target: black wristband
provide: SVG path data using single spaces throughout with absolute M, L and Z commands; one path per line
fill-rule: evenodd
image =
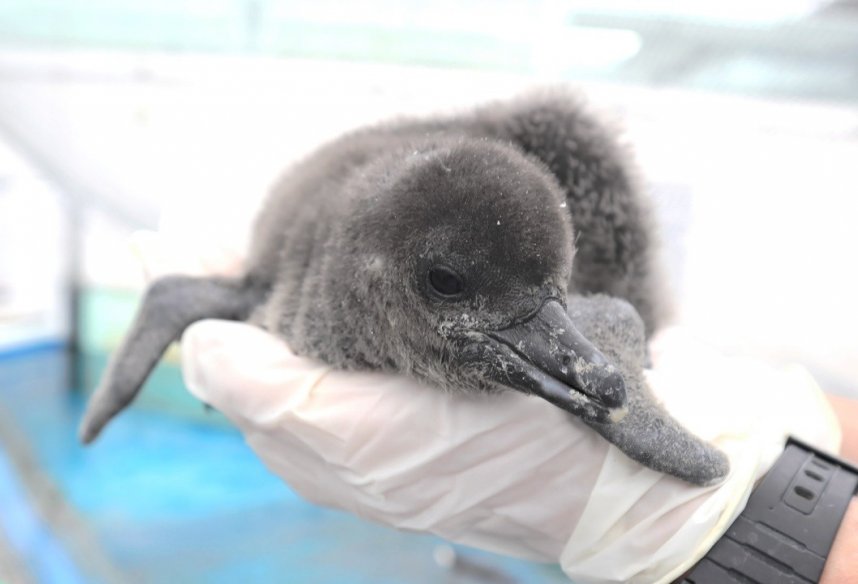
M 789 438 L 784 451 L 759 485 L 754 489 L 744 510 L 723 536 L 700 562 L 679 581 L 683 584 L 782 584 L 817 583 L 845 512 L 858 486 L 858 468 L 835 457 L 822 452 L 794 438 Z

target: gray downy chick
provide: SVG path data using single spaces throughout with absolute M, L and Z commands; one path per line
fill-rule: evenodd
M 629 433 L 607 431 L 628 412 L 628 388 L 618 367 L 577 329 L 565 311 L 567 294 L 602 293 L 627 299 L 640 314 L 650 333 L 665 313 L 652 222 L 627 161 L 611 134 L 568 93 L 554 93 L 488 106 L 463 115 L 391 122 L 353 132 L 323 147 L 290 170 L 274 188 L 257 221 L 245 273 L 238 279 L 171 277 L 153 283 L 125 340 L 113 357 L 81 423 L 81 440 L 91 442 L 106 423 L 132 400 L 165 350 L 191 323 L 204 318 L 244 319 L 285 339 L 294 352 L 346 369 L 373 369 L 408 374 L 450 391 L 494 392 L 511 389 L 538 396 L 578 416 L 637 459 L 655 468 L 675 468 L 657 461 L 671 448 L 644 440 L 638 448 Z M 675 425 L 642 391 L 630 400 L 666 426 Z M 700 457 L 695 466 L 709 468 L 709 458 Z M 713 480 L 700 474 L 697 483 Z

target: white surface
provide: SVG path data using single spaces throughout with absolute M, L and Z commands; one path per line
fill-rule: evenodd
M 62 252 L 68 248 L 68 231 L 63 200 L 39 174 L 4 143 L 0 140 L 0 352 L 22 346 L 43 342 L 64 340 L 68 330 L 67 270 L 69 266 L 68 259 Z

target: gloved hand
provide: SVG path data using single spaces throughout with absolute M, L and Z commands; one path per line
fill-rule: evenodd
M 731 459 L 731 475 L 718 486 L 696 487 L 638 465 L 574 417 L 544 401 L 512 392 L 491 396 L 451 395 L 401 376 L 336 371 L 323 364 L 294 356 L 282 341 L 253 326 L 223 321 L 202 321 L 187 330 L 182 340 L 184 372 L 191 393 L 225 414 L 238 427 L 268 468 L 310 501 L 347 510 L 370 520 L 403 529 L 431 532 L 456 542 L 532 560 L 558 562 L 574 582 L 669 582 L 693 565 L 721 535 L 742 507 L 756 479 L 765 472 L 780 452 L 787 433 L 836 452 L 840 439 L 838 426 L 821 392 L 802 369 L 775 370 L 754 362 L 726 358 L 691 343 L 679 331 L 662 337 L 653 350 L 656 367 L 647 374 L 651 389 L 671 413 L 698 435 L 722 448 Z
M 193 394 L 225 414 L 243 432 L 250 446 L 272 470 L 309 501 L 350 511 L 369 520 L 409 530 L 428 531 L 457 542 L 528 559 L 559 562 L 574 582 L 656 582 L 673 580 L 705 552 L 738 513 L 754 481 L 778 455 L 786 429 L 835 450 L 838 429 L 813 382 L 801 372 L 784 372 L 710 356 L 694 358 L 693 366 L 713 369 L 705 385 L 681 363 L 661 366 L 651 375 L 653 386 L 682 402 L 681 392 L 695 394 L 694 404 L 685 400 L 684 407 L 708 413 L 689 425 L 730 454 L 733 472 L 723 485 L 703 489 L 639 466 L 570 415 L 544 401 L 512 392 L 499 396 L 467 396 L 447 394 L 400 376 L 335 371 L 323 364 L 294 356 L 282 341 L 253 326 L 222 321 L 201 321 L 186 332 L 182 343 L 186 380 Z M 734 402 L 727 406 L 711 396 L 723 391 L 732 372 L 753 383 L 744 390 L 762 386 L 773 389 L 790 404 L 790 411 L 780 410 L 776 399 L 765 412 L 736 390 L 723 397 Z M 663 340 L 663 360 L 686 359 L 675 355 L 686 342 Z M 754 418 L 764 414 L 777 421 L 765 427 L 754 427 Z M 729 420 L 730 414 L 750 404 L 752 411 Z M 685 383 L 692 379 L 699 383 L 695 391 Z

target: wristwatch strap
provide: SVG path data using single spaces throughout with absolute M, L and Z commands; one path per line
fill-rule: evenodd
M 724 535 L 709 552 L 680 582 L 684 584 L 783 584 L 805 584 L 818 582 L 830 549 L 848 505 L 858 489 L 858 468 L 796 439 L 790 437 L 784 451 L 759 485 L 754 489 L 744 510 Z

